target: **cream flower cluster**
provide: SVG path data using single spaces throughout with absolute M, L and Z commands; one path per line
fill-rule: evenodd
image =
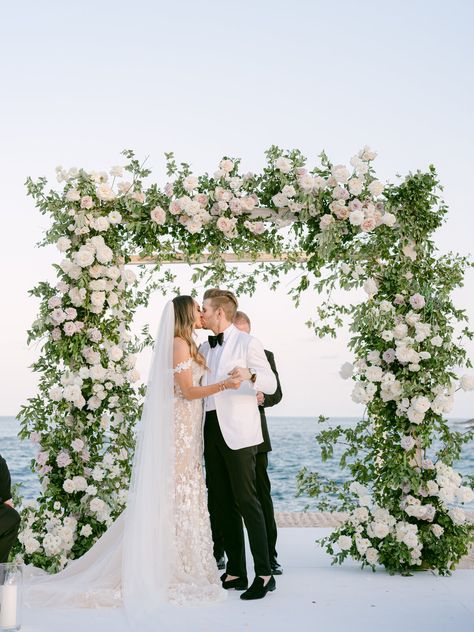
M 370 232 L 382 224 L 393 228 L 396 224 L 396 216 L 392 213 L 385 211 L 384 205 L 380 198 L 385 188 L 383 184 L 371 176 L 370 163 L 376 158 L 376 153 L 366 147 L 351 159 L 351 171 L 345 165 L 334 165 L 327 177 L 315 176 L 302 167 L 295 167 L 289 158 L 281 157 L 275 161 L 275 169 L 285 175 L 285 184 L 280 192 L 273 196 L 272 201 L 278 212 L 285 211 L 290 215 L 296 215 L 304 208 L 313 216 L 321 214 L 318 197 L 322 191 L 331 197 L 328 210 L 320 218 L 320 229 L 326 232 L 338 221 L 346 221 L 352 226 L 363 232 Z
M 186 176 L 181 184 L 187 194 L 173 198 L 173 187 L 171 183 L 165 187 L 165 192 L 170 199 L 167 211 L 161 207 L 157 207 L 151 211 L 151 218 L 157 225 L 163 225 L 171 218 L 168 216 L 175 216 L 180 224 L 186 228 L 191 234 L 200 233 L 204 227 L 212 223 L 222 232 L 225 237 L 231 239 L 237 236 L 237 216 L 254 213 L 259 205 L 259 199 L 255 193 L 249 194 L 242 187 L 252 174 L 245 176 L 231 175 L 235 168 L 233 161 L 226 159 L 221 161 L 218 169 L 213 175 L 218 184 L 206 193 L 198 192 L 199 178 L 193 175 Z M 267 229 L 265 225 L 261 220 L 257 221 L 246 220 L 243 224 L 247 230 L 257 235 L 264 233 Z
M 43 516 L 45 519 L 45 531 L 40 540 L 37 533 L 35 532 L 33 524 L 36 518 L 34 513 L 35 505 L 32 503 L 25 508 L 24 525 L 18 537 L 24 548 L 26 554 L 31 554 L 42 552 L 48 557 L 59 557 L 61 568 L 67 563 L 67 557 L 73 546 L 77 536 L 77 520 L 71 516 L 60 517 L 47 509 Z

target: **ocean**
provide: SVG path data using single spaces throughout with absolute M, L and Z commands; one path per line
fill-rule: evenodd
M 349 472 L 340 470 L 338 463 L 341 452 L 340 448 L 335 449 L 334 458 L 323 463 L 321 459 L 315 434 L 325 426 L 318 424 L 316 418 L 302 417 L 269 417 L 268 423 L 273 450 L 269 455 L 269 474 L 272 485 L 272 493 L 276 511 L 287 512 L 303 511 L 307 507 L 309 511 L 316 510 L 315 500 L 304 496 L 296 497 L 296 475 L 303 466 L 343 483 Z M 19 424 L 14 417 L 0 417 L 0 452 L 7 461 L 12 475 L 13 482 L 22 484 L 22 496 L 26 499 L 35 498 L 39 490 L 39 485 L 36 475 L 30 471 L 30 461 L 37 449 L 28 441 L 20 441 L 17 436 Z M 462 460 L 454 466 L 462 474 L 474 474 L 474 441 L 465 447 Z M 352 418 L 330 418 L 330 424 L 354 425 L 358 419 Z M 462 429 L 462 422 L 454 419 L 451 423 L 455 429 Z M 474 510 L 474 502 L 465 507 Z

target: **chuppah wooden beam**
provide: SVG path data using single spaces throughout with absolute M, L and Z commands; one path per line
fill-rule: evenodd
M 248 255 L 240 255 L 233 253 L 221 253 L 220 258 L 229 263 L 281 262 L 289 259 L 290 253 L 284 253 L 278 256 L 267 253 L 259 253 L 255 258 Z M 161 261 L 162 264 L 185 264 L 187 263 L 196 264 L 209 263 L 211 255 L 205 252 L 195 259 L 188 261 L 188 257 L 183 253 L 177 253 L 171 258 Z M 141 257 L 139 256 L 132 256 L 128 264 L 131 265 L 149 265 L 157 263 L 156 257 L 150 256 Z M 308 256 L 304 253 L 292 253 L 290 254 L 295 256 L 295 260 L 303 262 L 307 260 Z

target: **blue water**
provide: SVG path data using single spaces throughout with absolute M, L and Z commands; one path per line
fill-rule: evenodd
M 327 425 L 317 424 L 316 418 L 268 417 L 268 423 L 272 442 L 273 450 L 269 455 L 269 474 L 272 484 L 272 492 L 276 511 L 302 511 L 306 506 L 310 510 L 315 508 L 315 501 L 306 497 L 296 497 L 296 474 L 304 466 L 342 482 L 347 474 L 339 469 L 338 462 L 341 450 L 336 448 L 333 460 L 322 463 L 318 447 L 314 438 L 317 432 Z M 25 499 L 35 498 L 39 490 L 39 485 L 36 475 L 30 471 L 30 461 L 37 449 L 27 441 L 20 441 L 17 436 L 19 425 L 16 419 L 9 417 L 0 417 L 0 452 L 8 462 L 14 483 L 22 482 L 22 494 Z M 456 469 L 463 474 L 474 474 L 474 441 L 465 447 L 462 461 L 456 464 Z M 329 423 L 334 424 L 353 425 L 357 420 L 353 418 L 332 418 Z M 459 430 L 463 428 L 460 422 L 453 421 L 452 426 Z M 473 502 L 469 508 L 474 508 Z

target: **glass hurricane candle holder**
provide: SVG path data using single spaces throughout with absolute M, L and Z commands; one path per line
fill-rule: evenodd
M 20 630 L 21 626 L 22 598 L 22 587 L 23 582 L 22 569 L 22 565 L 15 563 L 0 563 L 0 631 Z

